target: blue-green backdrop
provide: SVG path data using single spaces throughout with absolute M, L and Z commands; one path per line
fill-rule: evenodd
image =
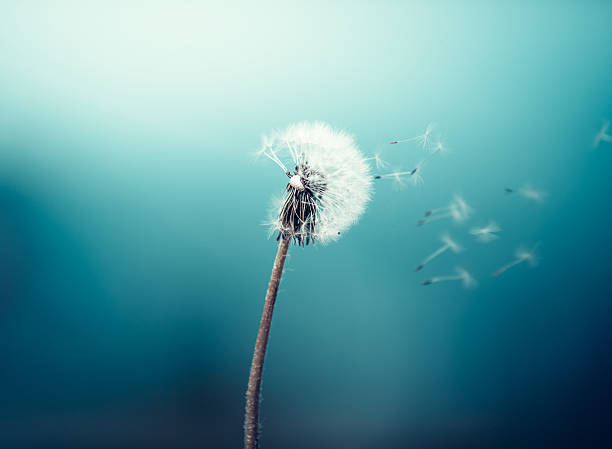
M 606 117 L 612 119 L 612 5 L 608 2 L 364 2 L 156 2 L 2 1 L 0 11 L 0 447 L 12 448 L 235 448 L 241 445 L 243 401 L 250 359 L 276 243 L 263 227 L 272 196 L 281 194 L 287 180 L 272 162 L 253 158 L 263 133 L 299 120 L 323 120 L 352 132 L 364 153 L 380 152 L 393 168 L 411 168 L 424 153 L 414 144 L 389 146 L 389 140 L 417 135 L 433 120 L 452 151 L 426 165 L 423 186 L 398 188 L 386 180 L 377 183 L 374 198 L 365 215 L 339 242 L 325 247 L 291 248 L 274 319 L 264 379 L 262 442 L 263 448 L 430 448 L 609 447 L 611 347 L 610 207 L 612 143 L 592 149 L 592 139 Z M 454 193 L 462 193 L 475 212 L 464 226 L 441 221 L 419 228 L 414 225 L 424 210 L 446 204 Z M 490 273 L 510 260 L 517 245 L 539 242 L 540 265 L 534 269 L 520 265 L 496 279 Z M 412 268 L 438 245 L 439 234 L 447 229 L 467 249 L 460 255 L 445 254 L 417 274 Z M 480 283 L 476 290 L 464 290 L 457 282 L 421 287 L 424 277 L 449 273 L 457 263 L 469 269 Z M 491 219 L 502 226 L 501 239 L 488 245 L 476 244 L 466 231 Z M 549 193 L 541 205 L 503 191 L 527 183 Z

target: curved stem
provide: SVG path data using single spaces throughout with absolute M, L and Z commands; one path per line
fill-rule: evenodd
M 285 260 L 289 245 L 290 239 L 281 238 L 268 287 L 258 333 L 255 345 L 250 372 L 246 397 L 245 417 L 244 428 L 244 449 L 256 449 L 258 446 L 259 428 L 259 408 L 262 374 L 267 344 L 278 288 L 281 278 Z

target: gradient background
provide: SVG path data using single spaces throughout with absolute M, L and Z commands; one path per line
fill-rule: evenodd
M 416 145 L 388 146 L 387 141 L 419 134 L 430 120 L 436 121 L 452 151 L 428 164 L 423 187 L 397 189 L 389 182 L 377 182 L 374 200 L 362 220 L 337 243 L 326 247 L 292 248 L 277 305 L 264 377 L 263 448 L 423 448 L 610 447 L 612 410 L 610 241 L 612 143 L 593 150 L 590 144 L 604 117 L 612 118 L 612 4 L 608 2 L 387 2 L 251 3 L 213 2 L 3 2 L 0 10 L 0 448 L 235 448 L 241 446 L 243 401 L 252 350 L 276 245 L 263 226 L 272 196 L 281 193 L 287 180 L 272 162 L 252 158 L 262 133 L 298 120 L 324 120 L 353 133 L 365 154 L 378 150 L 398 168 L 411 168 L 421 155 Z M 424 210 L 446 204 L 454 192 L 461 192 L 477 212 L 464 227 L 441 222 L 417 229 L 414 224 Z M 539 242 L 542 261 L 536 269 L 519 266 L 497 279 L 489 273 L 510 260 L 515 246 Z M 437 246 L 441 231 L 447 230 L 467 248 L 461 255 L 445 255 L 417 274 L 412 267 Z M 427 276 L 449 273 L 458 262 L 473 272 L 480 284 L 477 290 L 465 291 L 458 284 L 418 285 Z M 502 239 L 487 246 L 475 243 L 466 230 L 493 218 L 503 227 Z M 504 187 L 519 187 L 527 181 L 550 194 L 541 206 L 503 193 Z

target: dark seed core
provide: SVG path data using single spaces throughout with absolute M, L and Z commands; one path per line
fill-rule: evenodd
M 277 240 L 291 238 L 293 238 L 295 243 L 302 246 L 308 245 L 311 241 L 314 245 L 314 236 L 318 214 L 319 203 L 327 187 L 324 176 L 309 167 L 307 163 L 303 163 L 296 167 L 294 174 L 299 175 L 304 186 L 304 190 L 299 190 L 288 184 L 286 188 L 287 196 L 279 214 L 282 229 L 279 233 Z

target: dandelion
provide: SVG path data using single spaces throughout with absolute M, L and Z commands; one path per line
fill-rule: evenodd
M 305 122 L 291 125 L 284 130 L 263 138 L 263 147 L 258 153 L 268 158 L 280 167 L 289 179 L 284 196 L 275 209 L 275 219 L 270 222 L 272 233 L 278 232 L 277 238 L 280 242 L 269 283 L 254 351 L 246 396 L 244 445 L 246 449 L 254 449 L 258 446 L 259 404 L 263 366 L 275 301 L 290 241 L 302 246 L 318 241 L 324 244 L 335 240 L 356 221 L 364 211 L 370 198 L 372 179 L 369 167 L 351 136 L 342 131 L 336 130 L 322 122 L 310 123 Z M 293 171 L 288 171 L 287 166 L 293 167 Z
M 470 234 L 474 235 L 477 241 L 482 243 L 486 243 L 490 242 L 499 238 L 500 237 L 494 233 L 501 232 L 501 228 L 494 221 L 490 221 L 487 225 L 483 227 L 475 227 L 470 230 Z
M 475 287 L 477 284 L 476 280 L 473 277 L 469 272 L 461 267 L 456 267 L 455 269 L 456 275 L 439 276 L 424 280 L 421 285 L 429 285 L 441 282 L 452 281 L 461 281 L 464 288 L 468 288 Z
M 496 277 L 502 274 L 509 269 L 515 266 L 524 262 L 528 263 L 529 266 L 533 267 L 537 265 L 538 261 L 535 251 L 539 245 L 539 241 L 532 249 L 528 249 L 521 245 L 515 252 L 515 259 L 503 266 L 493 273 L 493 276 Z
M 467 203 L 461 195 L 456 194 L 451 202 L 448 206 L 429 210 L 423 213 L 424 218 L 416 222 L 419 227 L 424 224 L 448 218 L 457 223 L 465 222 L 473 212 L 473 210 Z
M 436 127 L 436 123 L 429 123 L 426 128 L 423 134 L 410 138 L 399 140 L 391 141 L 390 144 L 395 144 L 408 142 L 415 141 L 421 144 L 424 149 L 430 141 L 432 134 Z
M 600 130 L 596 135 L 594 139 L 593 146 L 595 148 L 599 147 L 600 142 L 612 142 L 612 136 L 608 134 L 608 130 L 610 125 L 610 122 L 606 120 L 607 121 L 604 121 Z
M 532 201 L 537 202 L 543 202 L 548 193 L 540 191 L 533 188 L 529 185 L 525 185 L 519 189 L 519 194 L 525 198 Z
M 419 271 L 428 263 L 445 252 L 449 249 L 455 253 L 458 253 L 462 251 L 462 247 L 453 240 L 449 235 L 445 233 L 441 236 L 441 240 L 443 243 L 443 245 L 423 260 L 419 265 L 415 267 L 415 271 Z

